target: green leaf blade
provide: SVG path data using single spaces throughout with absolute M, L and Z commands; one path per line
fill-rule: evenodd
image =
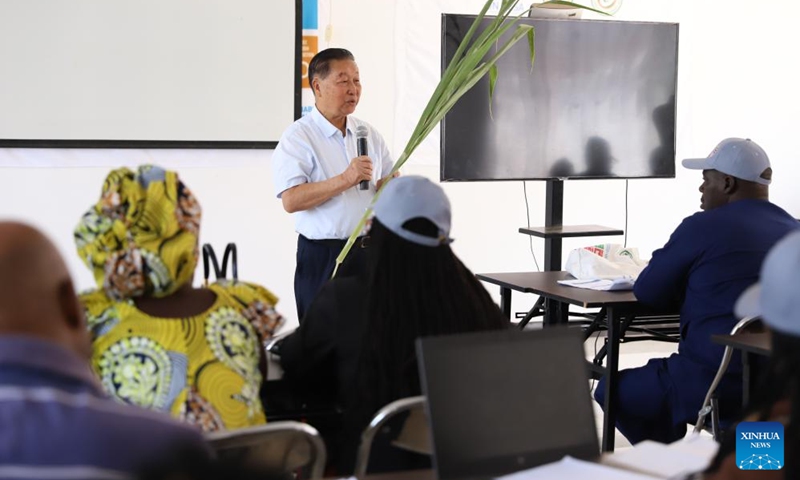
M 498 74 L 498 70 L 496 64 L 490 66 L 488 74 L 489 74 L 489 108 L 490 118 L 494 119 L 493 118 L 492 107 L 492 101 Z
M 489 90 L 490 112 L 499 74 L 496 63 L 507 51 L 523 37 L 527 37 L 532 69 L 535 59 L 535 33 L 532 26 L 517 24 L 523 14 L 510 18 L 510 13 L 520 0 L 502 0 L 498 15 L 493 18 L 483 31 L 474 36 L 482 24 L 493 0 L 487 0 L 465 35 L 424 109 L 405 147 L 395 163 L 389 176 L 373 198 L 371 205 L 378 199 L 383 190 L 392 180 L 391 175 L 399 171 L 417 148 L 465 93 L 476 85 L 485 75 L 489 75 Z M 365 227 L 372 210 L 371 206 L 365 212 L 337 258 L 333 276 Z M 543 3 L 568 6 L 596 12 L 605 15 L 610 15 L 605 12 L 569 1 L 551 0 Z M 491 49 L 500 43 L 501 38 L 515 26 L 517 26 L 508 39 L 487 58 Z

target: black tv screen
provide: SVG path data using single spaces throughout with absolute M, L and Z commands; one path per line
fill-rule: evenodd
M 675 118 L 677 73 L 678 25 L 673 23 L 524 18 L 519 21 L 535 27 L 535 63 L 531 69 L 528 41 L 522 39 L 498 61 L 498 78 L 490 107 L 488 78 L 483 79 L 457 102 L 441 123 L 441 181 L 627 178 L 675 177 Z M 442 69 L 446 68 L 476 16 L 445 14 L 443 18 Z M 491 21 L 485 17 L 484 27 Z

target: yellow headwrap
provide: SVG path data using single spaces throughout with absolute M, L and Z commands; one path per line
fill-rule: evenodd
M 178 178 L 176 173 L 154 166 L 140 166 L 135 173 L 125 167 L 112 171 L 105 179 L 100 200 L 82 217 L 74 232 L 78 254 L 92 271 L 99 288 L 103 288 L 109 297 L 119 300 L 146 294 L 161 297 L 169 295 L 191 280 L 197 263 L 201 207 L 189 190 Z

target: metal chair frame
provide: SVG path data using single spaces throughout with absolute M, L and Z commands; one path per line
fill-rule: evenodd
M 317 479 L 323 478 L 327 456 L 324 442 L 319 433 L 314 427 L 304 423 L 293 421 L 277 421 L 263 425 L 252 427 L 206 434 L 205 438 L 214 451 L 218 452 L 255 446 L 273 441 L 281 434 L 296 433 L 310 446 L 312 461 L 307 463 L 311 464 L 310 479 Z M 283 460 L 283 467 L 290 471 L 286 464 L 292 448 L 289 448 Z
M 721 363 L 702 404 L 701 408 L 698 413 L 698 418 L 693 431 L 694 433 L 698 433 L 704 429 L 707 416 L 711 415 L 712 425 L 712 434 L 717 441 L 721 436 L 721 431 L 719 425 L 719 411 L 717 399 L 714 395 L 716 389 L 727 369 L 733 353 L 733 348 L 726 345 Z M 760 317 L 745 317 L 738 322 L 731 330 L 730 335 L 737 335 L 755 322 L 761 320 Z
M 426 404 L 426 398 L 423 396 L 414 396 L 400 399 L 392 402 L 381 408 L 373 417 L 369 424 L 362 433 L 361 440 L 357 454 L 354 472 L 354 476 L 358 478 L 363 478 L 366 474 L 368 466 L 373 440 L 384 424 L 397 415 L 402 413 L 411 411 L 418 408 L 424 408 Z

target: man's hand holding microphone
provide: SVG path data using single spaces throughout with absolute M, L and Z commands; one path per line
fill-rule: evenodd
M 372 160 L 368 157 L 368 149 L 367 138 L 369 133 L 367 127 L 362 125 L 356 129 L 357 157 L 351 160 L 349 167 L 344 173 L 345 177 L 351 185 L 358 183 L 360 190 L 368 190 L 370 182 L 372 178 L 373 170 Z

